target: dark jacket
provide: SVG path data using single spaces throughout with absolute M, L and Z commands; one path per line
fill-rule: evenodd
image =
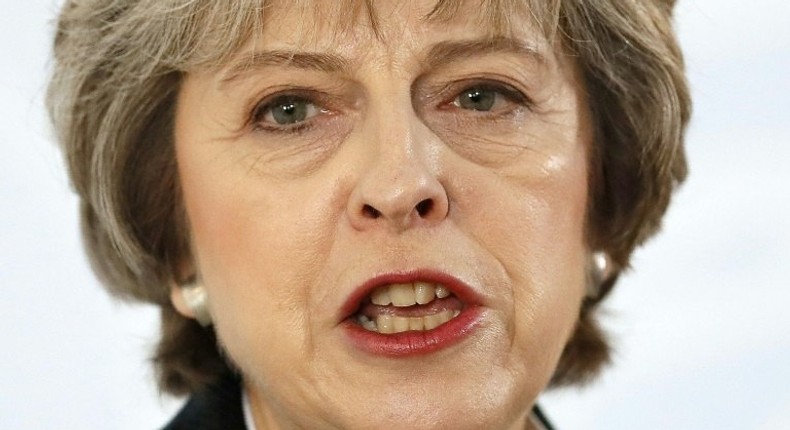
M 172 420 L 163 430 L 248 430 L 245 424 L 242 406 L 241 383 L 240 379 L 234 375 L 228 375 L 209 388 L 193 395 Z
M 245 425 L 242 406 L 241 383 L 237 376 L 229 376 L 224 378 L 217 384 L 192 396 L 185 405 L 167 426 L 162 430 L 248 430 Z M 545 417 L 541 410 L 536 406 L 533 413 L 543 424 L 547 430 L 552 430 L 553 428 Z

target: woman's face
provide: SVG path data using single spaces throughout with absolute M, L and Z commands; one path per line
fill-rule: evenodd
M 584 97 L 571 60 L 548 45 L 526 17 L 513 16 L 512 35 L 488 40 L 477 9 L 462 10 L 449 22 L 424 20 L 434 2 L 376 2 L 380 37 L 375 36 L 364 12 L 347 29 L 334 19 L 333 10 L 292 11 L 274 6 L 267 10 L 265 30 L 223 69 L 186 75 L 178 99 L 175 136 L 178 164 L 193 245 L 195 270 L 208 292 L 210 310 L 220 342 L 243 375 L 259 425 L 265 428 L 506 428 L 523 426 L 528 410 L 549 379 L 575 323 L 583 294 L 587 253 L 584 235 L 591 128 Z

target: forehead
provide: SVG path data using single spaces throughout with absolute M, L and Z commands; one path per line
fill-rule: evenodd
M 268 2 L 263 15 L 263 26 L 258 43 L 268 43 L 277 42 L 293 46 L 342 47 L 370 41 L 392 45 L 415 42 L 409 39 L 424 37 L 437 32 L 448 36 L 473 37 L 487 36 L 492 38 L 517 35 L 521 37 L 538 33 L 533 31 L 535 15 L 530 15 L 526 1 L 512 1 L 510 6 L 486 7 L 481 6 L 502 1 L 434 0 L 344 0 L 330 2 L 313 0 L 286 1 L 275 0 Z
M 527 1 L 514 0 L 509 7 L 503 7 L 503 0 L 411 0 L 407 1 L 381 0 L 341 0 L 334 2 L 312 0 L 268 1 L 262 11 L 260 25 L 249 34 L 249 39 L 224 64 L 228 77 L 246 69 L 245 62 L 254 67 L 255 53 L 276 51 L 282 58 L 276 62 L 288 62 L 292 52 L 294 59 L 299 59 L 299 53 L 326 53 L 361 64 L 372 64 L 371 58 L 374 54 L 390 64 L 429 60 L 434 51 L 457 57 L 464 54 L 429 49 L 448 41 L 466 41 L 471 45 L 456 44 L 452 49 L 463 49 L 470 46 L 478 55 L 487 50 L 527 53 L 544 62 L 554 56 L 541 21 L 537 17 L 544 14 L 530 9 Z
M 547 44 L 557 49 L 560 44 L 556 43 L 560 9 L 560 0 L 334 0 L 330 2 L 321 0 L 241 0 L 230 2 L 219 2 L 212 0 L 182 0 L 189 3 L 183 19 L 167 25 L 181 38 L 167 37 L 172 41 L 182 41 L 170 46 L 171 54 L 170 62 L 183 73 L 221 69 L 242 52 L 263 49 L 283 49 L 314 50 L 320 47 L 340 51 L 358 47 L 365 43 L 384 43 L 391 47 L 401 43 L 418 41 L 427 34 L 459 38 L 515 36 L 534 45 L 536 40 L 552 42 Z

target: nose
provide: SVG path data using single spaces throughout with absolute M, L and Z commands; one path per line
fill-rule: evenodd
M 369 128 L 363 144 L 371 149 L 361 167 L 362 172 L 349 199 L 348 214 L 352 226 L 358 230 L 381 228 L 399 232 L 415 227 L 436 225 L 448 217 L 449 201 L 446 189 L 439 178 L 439 168 L 436 155 L 432 157 L 431 132 L 418 120 L 390 116 Z

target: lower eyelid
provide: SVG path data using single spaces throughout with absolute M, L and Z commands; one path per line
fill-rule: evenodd
M 271 122 L 258 121 L 252 124 L 252 132 L 257 133 L 262 133 L 275 136 L 279 135 L 286 138 L 290 136 L 298 136 L 304 133 L 308 133 L 313 129 L 321 130 L 322 129 L 330 129 L 339 125 L 334 122 L 340 120 L 333 111 L 326 109 L 318 108 L 318 114 L 300 122 L 289 124 L 281 125 Z

